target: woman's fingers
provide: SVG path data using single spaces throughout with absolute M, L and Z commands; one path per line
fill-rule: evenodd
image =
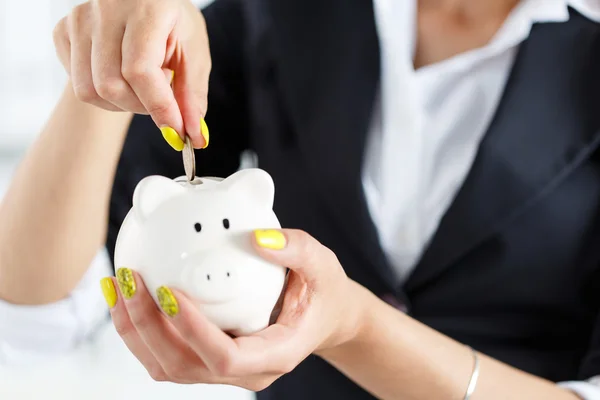
M 121 109 L 130 111 L 140 114 L 145 114 L 146 110 L 122 75 L 121 69 L 122 59 L 122 42 L 125 29 L 125 21 L 114 14 L 114 10 L 100 2 L 101 3 L 93 3 L 94 23 L 92 30 L 91 65 L 93 83 L 96 91 L 101 98 Z
M 68 33 L 67 24 L 68 19 L 65 17 L 58 22 L 53 31 L 53 40 L 58 58 L 66 72 L 70 75 L 71 63 L 71 46 L 69 37 Z
M 174 290 L 170 292 L 175 296 L 175 300 L 171 300 L 171 305 L 174 301 L 176 309 L 170 308 L 164 302 L 162 307 L 164 312 L 173 315 L 170 321 L 182 337 L 186 338 L 188 344 L 200 357 L 211 371 L 218 371 L 220 375 L 228 375 L 223 371 L 229 367 L 227 364 L 231 357 L 235 356 L 237 349 L 235 344 L 231 338 L 199 312 L 189 299 L 178 291 Z
M 208 145 L 208 136 L 207 127 L 203 121 L 207 108 L 207 104 L 208 78 L 210 70 L 199 66 L 197 70 L 191 66 L 187 65 L 184 68 L 178 68 L 175 72 L 176 78 L 173 85 L 175 98 L 180 107 L 186 132 L 192 141 L 195 148 L 206 148 Z
M 260 391 L 267 387 L 278 377 L 270 374 L 247 375 L 240 377 L 233 377 L 225 375 L 221 375 L 211 372 L 191 348 L 187 349 L 185 357 L 169 361 L 163 361 L 167 366 L 163 367 L 146 344 L 139 334 L 127 311 L 125 299 L 121 290 L 116 290 L 117 301 L 110 310 L 114 326 L 128 348 L 142 364 L 154 380 L 161 381 L 170 381 L 180 383 L 195 383 L 226 384 L 239 386 L 255 391 Z M 108 278 L 113 287 L 119 286 L 115 278 Z M 131 294 L 131 285 L 127 285 L 125 292 Z M 141 290 L 136 286 L 136 292 Z
M 194 148 L 207 148 L 209 141 L 209 131 L 204 119 L 206 113 L 209 75 L 212 66 L 207 33 L 204 18 L 192 1 L 186 0 L 91 0 L 75 7 L 71 13 L 55 27 L 54 35 L 55 45 L 62 64 L 70 76 L 75 95 L 82 101 L 112 111 L 127 111 L 139 114 L 149 114 L 160 129 L 167 143 L 180 152 L 185 147 L 184 138 L 190 136 Z M 172 83 L 173 71 L 177 79 Z
M 262 390 L 282 375 L 290 372 L 309 355 L 318 349 L 337 345 L 354 332 L 356 324 L 343 309 L 353 307 L 346 301 L 352 297 L 347 285 L 347 278 L 334 254 L 306 233 L 296 230 L 264 230 L 254 232 L 256 250 L 265 258 L 277 264 L 290 267 L 282 308 L 276 323 L 261 331 L 251 335 L 232 338 L 208 319 L 183 292 L 163 286 L 156 291 L 161 311 L 147 291 L 141 278 L 130 270 L 123 268 L 117 271 L 122 307 L 116 306 L 112 312 L 117 328 L 132 351 L 156 377 L 163 373 L 169 381 L 184 383 L 215 383 L 235 385 L 256 391 Z M 348 322 L 340 323 L 340 319 Z
M 90 8 L 88 4 L 83 4 L 74 8 L 68 19 L 68 31 L 71 50 L 70 71 L 71 80 L 75 94 L 81 101 L 92 104 L 105 109 L 113 111 L 120 111 L 120 109 L 111 103 L 104 100 L 99 96 L 94 86 L 90 54 L 92 46 L 91 29 L 92 17 Z
M 160 15 L 157 7 L 143 14 L 134 16 L 128 20 L 125 30 L 122 47 L 122 74 L 158 127 L 169 127 L 173 129 L 183 137 L 184 127 L 182 116 L 169 82 L 165 80 L 162 68 L 167 57 L 167 42 L 175 23 L 168 16 Z
M 166 375 L 170 380 L 182 383 L 191 383 L 189 376 L 194 376 L 199 379 L 207 371 L 202 361 L 188 346 L 177 331 L 168 321 L 158 308 L 146 288 L 143 281 L 138 274 L 127 268 L 120 268 L 117 272 L 117 280 L 119 285 L 129 322 L 134 328 L 138 336 L 147 347 L 156 360 L 161 366 Z M 122 319 L 119 323 L 126 323 Z
M 232 384 L 256 391 L 263 389 L 280 376 L 291 371 L 309 353 L 303 332 L 290 325 L 276 324 L 254 335 L 233 339 L 208 320 L 183 293 L 163 287 L 158 290 L 162 313 L 158 309 L 139 275 L 131 270 L 121 268 L 117 272 L 119 291 L 119 299 L 111 311 L 115 326 L 128 347 L 146 368 L 154 379 L 185 383 L 201 383 Z M 292 279 L 291 294 L 302 292 L 297 286 L 304 286 L 296 279 Z M 295 314 L 289 312 L 290 294 L 284 302 L 284 315 Z
M 207 33 L 204 18 L 195 18 L 194 28 L 197 32 L 195 42 L 186 42 L 182 43 L 183 62 L 177 64 L 175 70 L 176 79 L 173 86 L 175 97 L 180 108 L 186 131 L 196 148 L 204 148 L 208 146 L 208 128 L 202 123 L 207 111 L 207 103 L 209 79 L 211 68 L 211 60 Z M 196 11 L 190 10 L 190 12 L 199 15 Z
M 177 296 L 178 312 L 170 320 L 180 333 L 182 337 L 186 338 L 188 344 L 200 357 L 213 375 L 226 379 L 247 378 L 253 376 L 259 376 L 263 378 L 273 375 L 279 375 L 289 372 L 294 365 L 295 346 L 292 340 L 293 336 L 293 330 L 283 325 L 274 325 L 261 332 L 260 334 L 233 339 L 212 323 L 200 312 L 196 308 L 184 294 L 178 291 L 172 291 Z
M 276 264 L 286 266 L 303 277 L 311 287 L 315 289 L 324 284 L 322 277 L 324 270 L 321 266 L 326 265 L 339 265 L 337 258 L 333 252 L 324 246 L 309 234 L 301 230 L 287 229 L 278 230 L 272 229 L 266 230 L 256 230 L 254 234 L 254 238 L 253 242 L 258 253 L 267 260 Z
M 111 315 L 115 328 L 127 347 L 146 369 L 152 378 L 158 381 L 162 381 L 168 378 L 160 363 L 156 359 L 153 354 L 137 332 L 136 328 L 132 323 L 126 309 L 123 294 L 117 289 L 117 300 L 115 305 L 110 310 Z M 112 278 L 113 286 L 117 285 L 116 279 Z

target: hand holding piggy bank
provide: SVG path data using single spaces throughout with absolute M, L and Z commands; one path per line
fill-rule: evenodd
M 272 264 L 259 257 L 252 246 L 250 233 L 256 229 L 277 229 L 281 227 L 272 209 L 274 198 L 274 185 L 270 176 L 261 169 L 244 169 L 223 180 L 215 178 L 198 178 L 193 182 L 172 180 L 161 176 L 149 176 L 138 183 L 133 196 L 133 207 L 125 218 L 118 235 L 115 251 L 115 266 L 132 268 L 141 275 L 154 300 L 158 302 L 156 291 L 161 286 L 179 289 L 192 299 L 206 316 L 221 329 L 238 336 L 251 334 L 267 327 L 271 313 L 283 289 L 286 272 L 284 267 Z

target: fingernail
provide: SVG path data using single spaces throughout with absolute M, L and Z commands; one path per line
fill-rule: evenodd
M 286 239 L 283 233 L 277 230 L 255 230 L 255 237 L 257 242 L 260 247 L 276 250 L 282 250 L 286 245 Z
M 117 300 L 117 294 L 112 280 L 109 276 L 101 279 L 100 283 L 103 295 L 109 308 L 113 308 L 116 304 Z
M 179 310 L 178 303 L 176 299 L 171 290 L 168 287 L 162 286 L 157 289 L 157 295 L 159 303 L 161 308 L 168 316 L 173 317 L 178 314 Z
M 135 294 L 137 289 L 136 287 L 136 283 L 134 278 L 133 273 L 130 268 L 119 268 L 117 271 L 117 281 L 122 294 L 127 299 L 131 299 Z
M 209 130 L 204 118 L 201 118 L 201 122 L 200 120 L 201 126 L 201 133 L 205 141 L 205 144 L 203 148 L 201 149 L 205 149 L 209 144 Z
M 166 126 L 168 127 L 161 127 L 160 129 L 164 139 L 171 147 L 177 151 L 182 151 L 184 147 L 184 143 L 180 136 L 173 128 Z

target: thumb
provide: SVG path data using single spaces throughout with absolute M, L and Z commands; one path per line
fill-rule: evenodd
M 271 229 L 265 230 L 255 230 L 253 242 L 257 251 L 261 257 L 275 264 L 284 266 L 289 268 L 300 275 L 310 284 L 317 287 L 322 280 L 321 276 L 330 268 L 339 263 L 334 253 L 306 232 L 300 230 L 286 229 L 279 230 Z
M 179 107 L 182 116 L 186 134 L 190 137 L 194 148 L 205 149 L 209 143 L 209 133 L 208 128 L 204 119 L 207 109 L 207 104 L 209 77 L 210 72 L 209 61 L 198 60 L 199 62 L 190 62 L 179 65 L 174 69 L 174 78 L 172 83 L 174 95 Z M 197 64 L 195 67 L 189 64 Z

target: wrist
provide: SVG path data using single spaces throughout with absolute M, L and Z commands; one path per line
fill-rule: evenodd
M 340 327 L 336 336 L 337 340 L 333 344 L 323 347 L 314 353 L 328 362 L 336 358 L 338 354 L 342 354 L 346 352 L 350 349 L 360 345 L 365 342 L 369 332 L 371 323 L 370 314 L 374 311 L 377 306 L 376 302 L 377 298 L 369 291 L 361 285 L 354 281 L 348 279 L 349 289 L 348 299 L 352 300 L 345 306 L 348 311 L 340 323 Z
M 90 124 L 92 128 L 97 125 L 102 126 L 110 125 L 110 127 L 119 132 L 126 133 L 128 127 L 134 115 L 132 112 L 124 111 L 112 111 L 104 109 L 92 104 L 84 102 L 77 97 L 73 88 L 71 80 L 69 80 L 65 87 L 55 112 L 60 112 L 61 105 L 65 104 L 70 118 L 78 121 L 85 120 Z
M 30 151 L 36 152 L 35 147 L 41 147 L 40 151 L 58 154 L 70 154 L 69 161 L 61 157 L 63 163 L 79 163 L 82 154 L 88 160 L 102 160 L 105 166 L 116 166 L 126 136 L 133 117 L 133 113 L 109 111 L 81 101 L 75 94 L 71 82 L 68 82 L 58 103 L 38 140 Z M 90 163 L 86 162 L 85 166 L 90 167 Z

